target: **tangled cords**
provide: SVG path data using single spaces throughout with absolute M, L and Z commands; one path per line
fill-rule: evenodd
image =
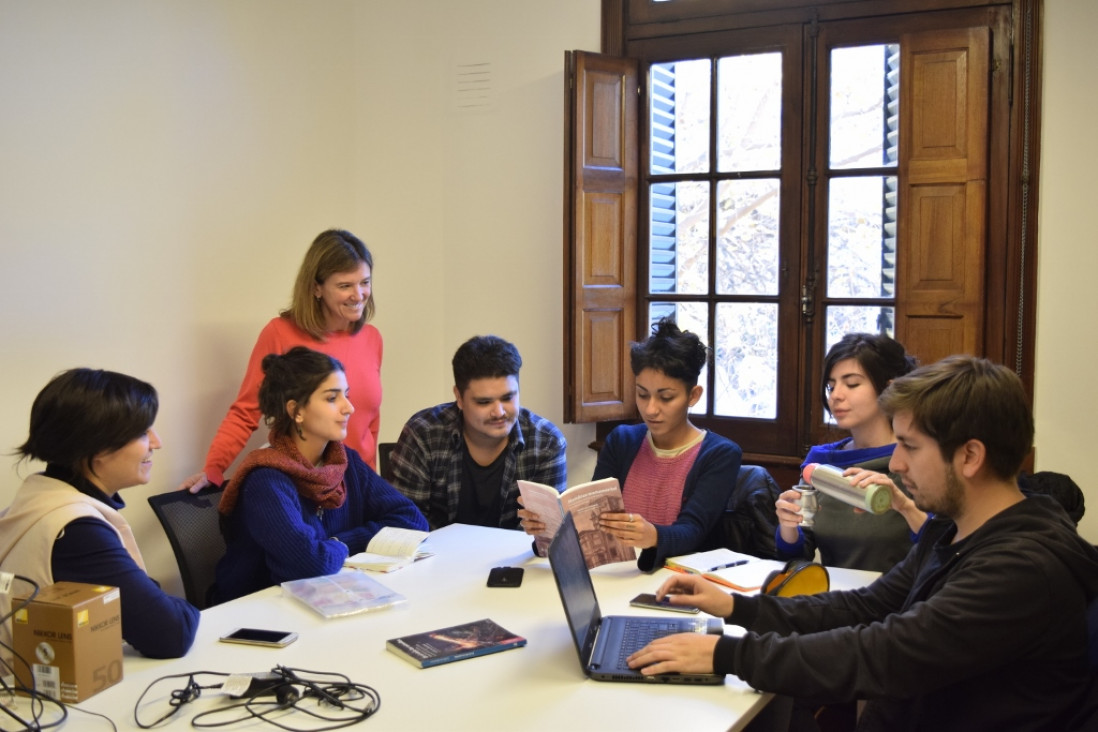
M 373 687 L 353 682 L 343 674 L 276 666 L 262 692 L 238 702 L 201 712 L 192 718 L 191 725 L 197 728 L 217 728 L 248 720 L 261 720 L 281 729 L 298 732 L 340 729 L 360 722 L 375 714 L 380 707 L 380 695 Z M 197 699 L 204 689 L 220 688 L 221 684 L 199 685 L 194 677 L 201 674 L 211 674 L 224 677 L 228 674 L 210 672 L 196 672 L 160 678 L 148 686 L 135 706 L 134 721 L 140 728 L 147 729 L 157 725 L 174 715 L 185 705 Z M 143 723 L 136 717 L 141 702 L 152 687 L 166 679 L 188 677 L 185 686 L 172 692 L 169 699 L 172 709 L 152 723 Z M 292 712 L 301 713 L 321 722 L 329 722 L 327 726 L 294 727 L 284 722 Z

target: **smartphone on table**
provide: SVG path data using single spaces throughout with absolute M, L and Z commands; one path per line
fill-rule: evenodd
M 284 647 L 297 640 L 297 633 L 285 631 L 251 628 L 239 628 L 219 638 L 221 642 L 245 644 L 279 648 Z
M 521 586 L 524 573 L 523 567 L 496 567 L 491 569 L 487 582 L 487 587 L 517 587 Z
M 630 601 L 630 606 L 686 613 L 696 613 L 700 612 L 699 608 L 691 605 L 675 605 L 671 604 L 667 596 L 661 601 L 657 600 L 656 596 L 652 593 L 640 593 Z

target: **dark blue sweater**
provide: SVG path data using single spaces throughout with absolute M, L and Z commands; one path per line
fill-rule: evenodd
M 91 518 L 81 518 L 70 522 L 53 544 L 51 567 L 54 581 L 68 581 L 120 587 L 123 639 L 142 655 L 153 658 L 171 658 L 183 656 L 192 645 L 200 618 L 200 612 L 185 600 L 165 593 L 130 556 L 113 528 L 107 522 Z M 117 496 L 109 498 L 100 493 L 96 497 L 117 510 L 125 506 Z
M 300 496 L 294 483 L 288 475 L 274 468 L 257 468 L 248 473 L 241 486 L 238 503 L 223 525 L 228 550 L 218 565 L 214 599 L 223 602 L 281 582 L 337 573 L 348 556 L 365 550 L 369 541 L 384 526 L 428 530 L 427 522 L 415 505 L 367 466 L 355 451 L 347 448 L 346 491 L 345 503 L 337 509 L 320 509 L 311 501 Z

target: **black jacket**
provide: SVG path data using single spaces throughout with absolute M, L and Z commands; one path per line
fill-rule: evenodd
M 960 543 L 951 544 L 956 528 L 952 521 L 934 518 L 908 557 L 866 589 L 787 599 L 737 596 L 731 622 L 751 630 L 744 638 L 722 637 L 713 658 L 717 672 L 737 674 L 757 689 L 824 702 L 869 699 L 859 723 L 860 730 L 1083 730 L 1081 720 L 1098 713 L 1098 679 L 1086 665 L 1086 606 L 1098 593 L 1098 549 L 1079 538 L 1070 519 L 1056 501 L 1035 495 L 1001 512 Z

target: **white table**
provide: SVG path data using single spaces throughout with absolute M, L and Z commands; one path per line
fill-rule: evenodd
M 431 534 L 423 548 L 436 554 L 391 574 L 371 575 L 408 598 L 406 603 L 387 609 L 328 621 L 274 587 L 204 611 L 194 645 L 186 657 L 167 661 L 144 659 L 127 647 L 123 682 L 76 706 L 109 715 L 120 729 L 134 729 L 134 704 L 149 683 L 162 676 L 197 671 L 237 673 L 266 672 L 277 664 L 315 671 L 336 671 L 375 688 L 381 695 L 380 710 L 358 730 L 630 730 L 736 730 L 755 716 L 770 699 L 730 675 L 722 687 L 595 682 L 583 676 L 547 560 L 531 555 L 529 537 L 520 532 L 452 524 Z M 487 617 L 528 639 L 527 647 L 420 670 L 384 649 L 386 639 L 474 620 Z M 619 563 L 592 570 L 603 614 L 653 614 L 629 607 L 628 600 L 640 591 L 653 591 L 669 573 L 641 574 L 633 563 Z M 275 649 L 220 643 L 217 637 L 240 626 L 296 631 L 301 637 L 287 648 Z M 189 730 L 191 716 L 227 702 L 216 690 L 206 692 L 157 729 Z M 525 566 L 525 578 L 520 588 L 486 588 L 488 570 L 500 565 Z M 140 719 L 147 724 L 168 711 L 166 698 L 182 681 L 160 683 L 141 709 Z M 873 579 L 874 573 L 832 572 L 832 587 L 859 586 Z M 83 730 L 110 729 L 106 722 L 73 710 L 67 727 Z M 258 722 L 250 722 L 230 729 L 275 729 Z M 305 727 L 303 714 L 282 721 Z M 212 676 L 204 676 L 199 683 L 216 683 Z

